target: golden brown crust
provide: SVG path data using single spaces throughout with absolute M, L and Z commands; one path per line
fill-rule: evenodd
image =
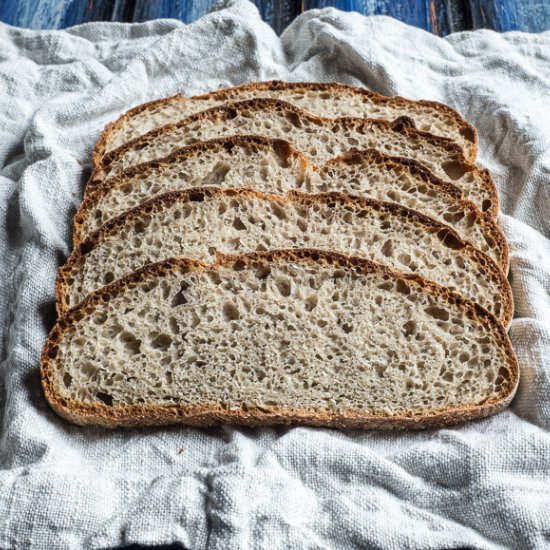
M 509 267 L 509 249 L 507 241 L 502 231 L 490 215 L 482 213 L 475 204 L 462 198 L 462 193 L 459 188 L 449 182 L 439 179 L 417 161 L 404 157 L 388 156 L 374 149 L 357 150 L 353 149 L 343 155 L 333 158 L 319 168 L 307 162 L 307 158 L 286 141 L 253 135 L 239 135 L 234 137 L 213 139 L 181 148 L 164 158 L 151 161 L 129 168 L 120 174 L 100 183 L 95 190 L 90 192 L 81 204 L 74 218 L 74 227 L 73 240 L 75 248 L 84 240 L 83 223 L 90 210 L 94 207 L 113 189 L 124 184 L 132 178 L 151 170 L 155 170 L 194 156 L 198 156 L 204 152 L 220 149 L 230 150 L 234 147 L 269 148 L 285 160 L 292 156 L 305 170 L 306 167 L 323 172 L 341 163 L 351 165 L 360 164 L 365 162 L 383 164 L 395 170 L 406 170 L 413 176 L 432 188 L 436 193 L 448 196 L 481 226 L 484 230 L 495 241 L 499 259 L 498 264 L 503 273 L 507 275 Z
M 82 225 L 85 215 L 114 188 L 123 184 L 131 178 L 140 175 L 149 170 L 155 170 L 180 161 L 186 158 L 191 158 L 212 150 L 229 151 L 237 147 L 246 147 L 251 149 L 260 148 L 269 148 L 285 161 L 292 157 L 305 169 L 308 164 L 306 157 L 285 140 L 253 135 L 237 135 L 228 137 L 217 138 L 200 142 L 177 149 L 165 157 L 140 164 L 129 168 L 114 177 L 104 180 L 93 181 L 88 184 L 89 189 L 75 215 L 74 220 L 73 242 L 75 246 L 83 240 Z
M 340 254 L 309 249 L 298 249 L 231 255 L 220 255 L 216 263 L 209 265 L 186 258 L 172 258 L 156 264 L 151 264 L 95 292 L 57 321 L 42 350 L 41 367 L 42 386 L 47 399 L 54 410 L 69 421 L 82 425 L 99 425 L 110 428 L 119 427 L 137 427 L 180 423 L 198 426 L 208 426 L 222 422 L 229 422 L 254 426 L 293 423 L 341 428 L 386 429 L 413 429 L 441 427 L 494 414 L 507 406 L 516 392 L 520 374 L 519 367 L 504 327 L 485 309 L 446 288 L 413 274 L 403 274 L 365 259 L 347 257 Z M 355 411 L 345 412 L 288 410 L 278 409 L 245 409 L 229 412 L 218 406 L 170 406 L 148 405 L 117 407 L 68 402 L 59 395 L 51 384 L 52 364 L 65 333 L 75 329 L 76 322 L 92 312 L 104 302 L 111 300 L 129 288 L 133 288 L 150 279 L 161 277 L 171 272 L 187 272 L 193 270 L 215 270 L 221 267 L 239 269 L 258 264 L 270 264 L 278 261 L 328 264 L 364 272 L 376 272 L 382 277 L 401 280 L 461 310 L 468 318 L 477 320 L 493 332 L 504 351 L 508 364 L 508 378 L 503 381 L 501 393 L 481 404 L 448 409 L 421 414 L 410 413 L 388 417 Z
M 333 82 L 324 83 L 312 82 L 286 82 L 277 80 L 263 82 L 242 84 L 240 86 L 213 91 L 190 99 L 195 100 L 207 100 L 213 98 L 221 100 L 229 100 L 234 92 L 251 90 L 286 91 L 291 90 L 296 93 L 307 91 L 345 92 L 367 98 L 371 101 L 380 105 L 387 104 L 393 104 L 397 106 L 405 106 L 416 105 L 429 107 L 449 117 L 461 128 L 460 133 L 468 144 L 468 149 L 464 152 L 465 156 L 470 162 L 474 162 L 477 157 L 478 137 L 476 129 L 455 110 L 444 104 L 429 100 L 413 100 L 398 96 L 385 96 L 367 89 Z M 404 116 L 414 128 L 416 128 L 414 121 L 408 117 Z
M 183 97 L 180 93 L 175 95 L 154 100 L 144 103 L 132 108 L 124 113 L 115 120 L 107 124 L 96 142 L 92 155 L 92 164 L 94 168 L 99 167 L 101 164 L 102 159 L 105 154 L 109 138 L 113 131 L 117 128 L 122 125 L 124 121 L 148 109 L 171 102 L 185 101 Z
M 389 165 L 406 167 L 410 173 L 432 187 L 438 193 L 452 197 L 458 205 L 476 220 L 491 236 L 495 240 L 499 254 L 498 266 L 506 276 L 509 270 L 509 246 L 506 238 L 502 230 L 495 221 L 492 211 L 483 212 L 472 202 L 463 198 L 461 190 L 452 183 L 442 180 L 417 161 L 406 157 L 388 156 L 374 149 L 359 150 L 353 149 L 343 155 L 335 157 L 316 169 L 323 171 L 329 169 L 331 165 L 340 163 L 353 164 L 359 164 L 364 160 L 376 162 L 383 161 Z M 488 176 L 493 185 L 492 179 L 488 170 L 480 170 L 485 173 L 484 178 Z M 498 200 L 498 194 L 495 190 L 496 195 Z
M 451 140 L 414 129 L 406 117 L 402 117 L 392 122 L 374 119 L 352 118 L 347 117 L 335 119 L 322 118 L 311 114 L 289 103 L 275 99 L 263 98 L 257 98 L 223 105 L 199 112 L 176 123 L 157 128 L 111 151 L 103 157 L 101 166 L 96 167 L 87 186 L 86 194 L 91 192 L 104 178 L 111 164 L 127 151 L 136 148 L 142 148 L 166 131 L 184 127 L 197 121 L 215 117 L 222 119 L 233 118 L 239 109 L 283 111 L 308 120 L 313 124 L 321 124 L 332 127 L 344 124 L 354 128 L 360 132 L 366 133 L 372 128 L 377 128 L 386 132 L 395 132 L 407 137 L 419 139 L 428 144 L 444 149 L 456 169 L 463 173 L 469 172 L 481 182 L 487 194 L 491 197 L 490 204 L 482 205 L 482 210 L 490 212 L 492 218 L 496 219 L 499 207 L 496 187 L 488 171 L 477 167 L 466 159 L 460 146 Z
M 196 101 L 206 100 L 214 98 L 223 101 L 240 92 L 253 90 L 262 91 L 292 90 L 297 93 L 314 90 L 338 92 L 342 91 L 367 98 L 370 102 L 380 104 L 393 104 L 397 106 L 404 106 L 417 105 L 429 107 L 440 112 L 454 121 L 457 126 L 461 128 L 459 132 L 467 144 L 465 155 L 470 162 L 475 162 L 477 155 L 477 146 L 478 138 L 476 129 L 455 110 L 441 103 L 427 100 L 412 100 L 397 96 L 384 96 L 366 89 L 332 82 L 328 83 L 302 82 L 296 83 L 275 80 L 266 82 L 248 83 L 236 87 L 219 90 L 191 98 Z M 101 160 L 105 154 L 110 134 L 128 119 L 150 108 L 169 103 L 186 101 L 182 95 L 178 94 L 167 98 L 159 99 L 134 107 L 106 126 L 96 144 L 93 154 L 94 166 L 99 166 Z
M 500 320 L 506 328 L 511 321 L 513 310 L 513 300 L 510 286 L 500 269 L 491 258 L 468 243 L 464 242 L 456 232 L 448 226 L 418 212 L 396 203 L 388 203 L 369 198 L 335 192 L 315 194 L 308 194 L 297 191 L 290 192 L 285 196 L 273 195 L 246 188 L 231 189 L 215 187 L 202 187 L 170 192 L 158 196 L 112 219 L 95 231 L 72 252 L 65 265 L 60 269 L 56 283 L 56 300 L 58 313 L 63 314 L 67 309 L 68 283 L 76 266 L 83 261 L 83 256 L 93 249 L 104 239 L 118 232 L 121 227 L 130 225 L 143 215 L 158 211 L 177 202 L 187 202 L 202 201 L 206 198 L 223 197 L 255 198 L 277 202 L 284 206 L 294 201 L 306 205 L 323 204 L 329 206 L 336 203 L 351 210 L 370 209 L 401 217 L 424 226 L 425 231 L 436 233 L 439 239 L 469 258 L 475 263 L 482 266 L 488 277 L 496 282 L 503 296 L 503 312 Z

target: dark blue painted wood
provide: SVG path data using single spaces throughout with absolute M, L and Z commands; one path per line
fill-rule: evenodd
M 181 1 L 175 0 L 158 0 L 153 2 L 145 0 L 136 0 L 133 21 L 137 22 L 141 22 L 153 19 L 166 18 L 173 18 L 178 19 L 186 23 L 190 23 L 207 13 L 216 2 L 216 0 L 185 0 Z
M 404 22 L 423 29 L 438 35 L 445 35 L 458 30 L 464 30 L 464 24 L 467 19 L 464 14 L 463 4 L 462 0 L 338 0 L 304 0 L 304 9 L 312 9 L 318 7 L 333 7 L 347 11 L 356 11 L 365 15 L 384 15 L 391 16 Z
M 143 21 L 160 18 L 176 18 L 188 24 L 207 13 L 218 0 L 161 0 L 153 2 L 146 0 L 136 0 L 133 21 Z M 253 0 L 262 17 L 266 21 L 279 33 L 286 27 L 299 12 L 299 5 L 296 0 Z
M 471 11 L 474 28 L 489 28 L 500 31 L 519 30 L 519 22 L 518 3 L 501 0 L 485 0 L 481 1 L 475 0 L 470 0 Z
M 436 15 L 435 19 L 437 26 L 434 23 L 429 30 L 435 34 L 442 36 L 455 32 L 472 29 L 471 13 L 468 3 L 462 0 L 436 0 L 433 5 L 433 10 Z
M 9 24 L 32 29 L 50 29 L 63 28 L 91 21 L 126 21 L 125 12 L 130 3 L 126 0 L 18 0 L 0 0 L 0 20 Z
M 529 32 L 541 32 L 550 29 L 550 1 L 546 0 L 469 0 L 472 17 L 473 28 L 488 28 L 499 31 L 519 30 Z
M 355 11 L 367 15 L 379 14 L 388 15 L 439 35 L 475 28 L 489 28 L 500 31 L 517 30 L 536 32 L 550 29 L 550 0 L 253 0 L 263 17 L 279 34 L 298 13 L 307 9 L 331 6 L 348 11 Z M 217 0 L 0 0 L 0 20 L 16 26 L 38 29 L 62 28 L 89 21 L 142 21 L 159 18 L 176 18 L 189 23 L 208 12 Z

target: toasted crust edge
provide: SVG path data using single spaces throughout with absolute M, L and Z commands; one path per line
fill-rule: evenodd
M 206 100 L 214 97 L 223 99 L 235 92 L 251 90 L 294 90 L 298 92 L 302 90 L 341 91 L 367 97 L 371 102 L 379 104 L 390 103 L 427 106 L 445 114 L 453 120 L 460 129 L 459 134 L 464 138 L 464 142 L 467 146 L 465 153 L 466 158 L 471 162 L 475 161 L 478 151 L 478 135 L 476 129 L 457 111 L 442 103 L 428 100 L 413 100 L 398 96 L 385 96 L 363 88 L 332 82 L 325 83 L 305 82 L 286 82 L 278 80 L 247 83 L 238 86 L 216 90 L 189 99 L 194 100 Z M 94 166 L 98 166 L 106 152 L 110 135 L 129 118 L 150 108 L 174 101 L 182 102 L 187 100 L 180 94 L 176 94 L 166 98 L 162 98 L 141 104 L 125 112 L 114 121 L 107 125 L 95 145 L 92 155 Z
M 491 206 L 486 210 L 494 220 L 498 216 L 499 202 L 496 186 L 488 170 L 480 168 L 466 159 L 460 146 L 451 140 L 418 130 L 414 126 L 411 120 L 406 117 L 399 118 L 391 122 L 384 120 L 346 117 L 330 119 L 317 116 L 284 101 L 267 98 L 256 98 L 251 100 L 236 101 L 202 111 L 181 120 L 174 124 L 169 124 L 152 130 L 140 136 L 109 152 L 102 158 L 101 165 L 95 168 L 86 186 L 86 193 L 93 191 L 100 183 L 106 179 L 106 171 L 115 160 L 136 146 L 143 147 L 151 140 L 166 131 L 183 127 L 196 121 L 213 116 L 230 116 L 239 109 L 270 109 L 289 112 L 318 124 L 330 125 L 341 124 L 353 125 L 365 132 L 371 127 L 377 127 L 389 132 L 396 132 L 408 137 L 416 136 L 422 139 L 427 143 L 446 150 L 451 158 L 466 172 L 474 173 L 485 189 L 491 200 Z
M 241 134 L 227 137 L 216 138 L 195 143 L 175 150 L 167 156 L 133 166 L 110 178 L 100 181 L 87 192 L 74 217 L 75 222 L 73 230 L 73 242 L 76 246 L 85 239 L 78 221 L 107 194 L 114 187 L 143 172 L 148 169 L 160 168 L 179 161 L 184 158 L 196 156 L 206 151 L 225 149 L 229 150 L 235 147 L 261 147 L 270 148 L 281 158 L 295 158 L 300 164 L 304 170 L 309 166 L 313 167 L 302 153 L 285 140 L 250 134 Z
M 510 285 L 498 265 L 488 256 L 463 240 L 452 228 L 418 212 L 396 203 L 384 202 L 369 198 L 335 192 L 312 194 L 293 191 L 284 196 L 262 193 L 250 188 L 240 188 L 236 189 L 215 187 L 202 187 L 183 190 L 173 191 L 159 195 L 139 205 L 112 219 L 90 235 L 79 247 L 75 248 L 58 274 L 55 290 L 57 311 L 60 315 L 67 311 L 66 301 L 68 281 L 75 266 L 88 251 L 96 247 L 101 241 L 124 225 L 129 224 L 144 213 L 172 204 L 177 200 L 187 202 L 198 198 L 223 196 L 253 198 L 277 202 L 283 205 L 293 202 L 298 202 L 306 205 L 313 204 L 337 202 L 345 207 L 354 209 L 371 208 L 410 219 L 425 226 L 427 230 L 436 231 L 440 239 L 444 241 L 448 239 L 462 253 L 470 257 L 473 261 L 486 267 L 490 277 L 496 280 L 504 301 L 502 315 L 499 319 L 506 328 L 511 321 L 513 312 L 513 297 Z
M 223 422 L 256 426 L 295 423 L 308 425 L 341 428 L 382 429 L 416 429 L 442 427 L 495 414 L 505 408 L 514 397 L 519 382 L 520 370 L 510 342 L 502 325 L 485 309 L 444 287 L 413 274 L 403 274 L 371 261 L 313 249 L 287 250 L 232 255 L 220 255 L 215 263 L 210 265 L 187 258 L 171 258 L 159 263 L 149 265 L 95 292 L 57 321 L 43 347 L 41 358 L 41 380 L 44 393 L 52 409 L 65 419 L 80 425 L 98 425 L 109 428 L 157 426 L 180 423 L 196 426 L 209 426 Z M 354 411 L 343 414 L 321 411 L 313 412 L 309 411 L 280 409 L 271 411 L 257 410 L 227 412 L 218 407 L 206 406 L 181 407 L 152 405 L 112 408 L 105 405 L 87 405 L 76 402 L 68 402 L 58 395 L 50 381 L 52 369 L 51 364 L 57 354 L 57 348 L 65 331 L 100 304 L 114 298 L 127 288 L 132 288 L 149 279 L 175 271 L 214 270 L 220 267 L 234 267 L 239 261 L 245 266 L 260 262 L 269 263 L 280 261 L 331 264 L 340 267 L 368 272 L 375 271 L 385 276 L 412 284 L 458 308 L 469 317 L 491 326 L 504 350 L 509 369 L 508 383 L 501 393 L 481 405 L 452 408 L 421 415 L 398 415 L 391 417 L 368 415 Z
M 303 170 L 309 169 L 322 172 L 337 164 L 358 164 L 365 161 L 386 162 L 396 166 L 401 165 L 412 174 L 441 193 L 453 198 L 460 207 L 469 212 L 473 213 L 478 221 L 496 242 L 500 260 L 498 265 L 506 276 L 509 269 L 509 246 L 501 229 L 489 214 L 483 212 L 472 202 L 462 198 L 462 192 L 454 184 L 440 179 L 415 160 L 404 157 L 388 156 L 375 149 L 352 150 L 342 155 L 335 157 L 318 167 L 310 163 L 307 158 L 289 143 L 283 140 L 253 135 L 238 135 L 225 138 L 216 138 L 177 149 L 168 156 L 131 167 L 119 174 L 102 182 L 98 187 L 87 195 L 79 207 L 74 217 L 73 240 L 75 247 L 80 245 L 86 236 L 83 232 L 82 221 L 93 207 L 107 195 L 111 189 L 126 182 L 130 178 L 140 174 L 149 169 L 160 168 L 206 151 L 221 148 L 229 149 L 235 146 L 242 147 L 261 147 L 270 148 L 277 154 L 286 158 L 293 157 L 300 163 Z

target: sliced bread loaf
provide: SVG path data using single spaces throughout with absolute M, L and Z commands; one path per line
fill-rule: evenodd
M 468 159 L 473 162 L 476 158 L 477 146 L 477 134 L 474 128 L 454 110 L 442 104 L 430 101 L 417 101 L 405 99 L 401 97 L 385 97 L 360 88 L 333 83 L 287 83 L 279 81 L 246 84 L 242 86 L 218 90 L 204 95 L 186 99 L 179 95 L 141 105 L 129 111 L 113 123 L 107 126 L 95 149 L 95 154 L 98 162 L 105 153 L 115 149 L 153 129 L 170 124 L 206 109 L 228 102 L 263 97 L 284 100 L 312 113 L 327 118 L 350 117 L 365 117 L 392 121 L 405 115 L 413 121 L 417 129 L 453 140 L 460 145 Z
M 136 166 L 104 182 L 83 201 L 74 219 L 74 241 L 76 245 L 109 220 L 163 192 L 213 185 L 232 188 L 253 187 L 262 192 L 283 194 L 291 190 L 300 190 L 313 193 L 335 191 L 367 196 L 384 201 L 396 202 L 420 212 L 452 227 L 462 238 L 490 256 L 506 274 L 508 267 L 508 248 L 503 234 L 495 222 L 488 216 L 483 214 L 471 203 L 460 198 L 460 190 L 453 185 L 438 179 L 416 162 L 386 156 L 372 149 L 348 154 L 331 160 L 319 169 L 307 163 L 306 158 L 285 141 L 251 136 L 237 136 L 201 142 L 178 150 L 164 159 Z
M 214 261 L 217 253 L 241 253 L 283 248 L 320 248 L 363 257 L 385 264 L 405 272 L 413 272 L 459 292 L 483 306 L 507 326 L 512 315 L 512 300 L 510 288 L 503 274 L 489 257 L 462 241 L 449 227 L 396 204 L 349 197 L 336 192 L 316 195 L 293 192 L 284 197 L 264 194 L 245 189 L 236 190 L 208 187 L 164 194 L 129 211 L 105 224 L 75 251 L 60 271 L 57 288 L 58 308 L 61 313 L 77 305 L 91 292 L 144 266 L 174 256 L 186 256 L 209 262 Z
M 117 174 L 123 170 L 141 163 L 164 157 L 182 146 L 214 138 L 239 134 L 253 134 L 286 139 L 307 156 L 312 163 L 320 164 L 353 148 L 365 149 L 373 148 L 385 154 L 417 160 L 442 179 L 450 181 L 459 187 L 467 199 L 471 200 L 483 211 L 489 211 L 494 218 L 498 211 L 498 198 L 495 186 L 488 171 L 480 169 L 466 161 L 459 146 L 445 139 L 435 137 L 430 134 L 416 131 L 402 120 L 392 124 L 384 121 L 361 119 L 323 119 L 312 115 L 285 102 L 267 99 L 257 99 L 230 104 L 199 113 L 173 125 L 169 125 L 153 131 L 111 152 L 104 158 L 102 167 L 93 174 L 89 187 L 92 191 L 98 181 Z
M 147 267 L 94 293 L 55 325 L 42 351 L 41 372 L 44 393 L 54 410 L 69 421 L 82 425 L 121 426 L 134 427 L 178 423 L 205 426 L 226 422 L 254 425 L 297 423 L 340 428 L 421 428 L 442 426 L 495 414 L 512 400 L 519 381 L 519 368 L 504 328 L 484 309 L 447 289 L 413 275 L 400 274 L 376 263 L 318 251 L 297 250 L 222 257 L 211 267 L 191 259 L 172 259 Z

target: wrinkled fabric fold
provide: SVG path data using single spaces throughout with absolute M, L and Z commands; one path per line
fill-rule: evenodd
M 0 548 L 106 548 L 119 545 L 175 543 L 194 549 L 289 548 L 546 548 L 550 543 L 550 155 L 550 131 L 547 114 L 550 91 L 550 32 L 534 34 L 481 31 L 455 34 L 443 39 L 385 17 L 364 17 L 331 9 L 309 11 L 297 18 L 280 38 L 262 21 L 252 2 L 230 0 L 190 26 L 168 19 L 133 25 L 93 23 L 62 31 L 29 31 L 0 24 Z M 334 81 L 366 87 L 379 93 L 443 101 L 460 111 L 480 131 L 479 163 L 491 170 L 499 189 L 502 213 L 500 220 L 511 246 L 510 278 L 517 310 L 509 332 L 522 370 L 519 391 L 510 408 L 497 416 L 448 429 L 411 433 L 364 432 L 306 428 L 245 429 L 226 426 L 201 430 L 184 427 L 122 431 L 78 428 L 59 419 L 46 403 L 40 386 L 39 361 L 41 347 L 55 319 L 54 285 L 57 269 L 71 251 L 72 220 L 90 172 L 92 149 L 105 124 L 136 104 L 177 93 L 193 95 L 224 86 L 274 78 L 295 81 Z

